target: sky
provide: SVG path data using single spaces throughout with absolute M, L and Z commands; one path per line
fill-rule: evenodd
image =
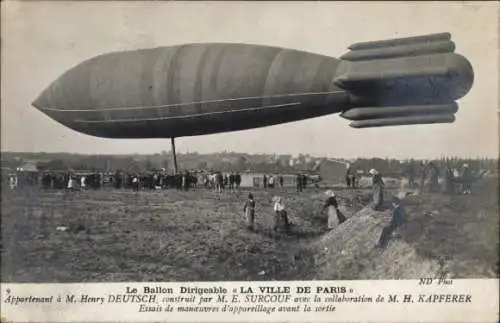
M 426 125 L 363 129 L 350 128 L 347 121 L 335 115 L 244 131 L 176 139 L 176 151 L 207 153 L 229 151 L 249 153 L 306 154 L 333 157 L 432 158 L 445 156 L 498 157 L 499 77 L 498 20 L 499 6 L 497 2 L 348 2 L 223 2 L 191 3 L 173 2 L 32 2 L 2 1 L 1 151 L 48 152 L 69 152 L 89 154 L 151 154 L 170 149 L 170 139 L 152 139 L 131 140 L 98 138 L 78 133 L 54 121 L 31 106 L 31 102 L 53 81 L 70 68 L 84 60 L 108 52 L 200 42 L 233 42 L 284 47 L 337 57 L 345 53 L 350 43 L 444 32 L 450 32 L 458 53 L 468 58 L 474 68 L 475 80 L 471 91 L 460 101 L 455 123 L 440 125 Z

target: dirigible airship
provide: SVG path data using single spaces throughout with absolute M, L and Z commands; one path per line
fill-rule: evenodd
M 109 53 L 89 59 L 70 69 L 51 84 L 33 103 L 36 108 L 67 127 L 89 135 L 110 138 L 170 138 L 227 132 L 268 126 L 338 113 L 356 128 L 453 122 L 458 108 L 456 101 L 468 93 L 473 83 L 473 68 L 467 59 L 455 53 L 455 45 L 448 32 L 414 37 L 356 43 L 339 59 L 303 51 L 267 46 L 230 43 L 201 43 Z

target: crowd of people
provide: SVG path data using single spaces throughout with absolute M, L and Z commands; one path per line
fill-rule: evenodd
M 430 192 L 440 192 L 448 194 L 472 194 L 471 184 L 484 176 L 485 171 L 478 171 L 474 172 L 467 163 L 462 164 L 461 167 L 446 165 L 440 166 L 433 162 L 426 163 L 422 162 L 419 167 L 419 181 L 417 185 L 416 180 L 415 168 L 412 164 L 408 166 L 405 174 L 408 179 L 408 185 L 410 189 L 419 188 L 421 192 L 427 191 Z M 442 182 L 439 184 L 439 178 L 442 177 Z
M 43 189 L 54 189 L 59 190 L 63 189 L 72 190 L 99 189 L 107 187 L 118 189 L 144 190 L 175 189 L 185 191 L 200 189 L 205 189 L 220 192 L 232 192 L 240 190 L 242 182 L 242 175 L 238 172 L 204 171 L 185 171 L 174 174 L 168 173 L 163 169 L 144 172 L 128 172 L 118 170 L 114 172 L 77 172 L 47 171 L 39 173 L 13 173 L 8 176 L 8 183 L 11 189 L 28 186 L 28 187 L 39 186 Z M 259 177 L 254 176 L 254 181 L 245 185 L 253 187 L 262 187 L 266 189 L 282 188 L 293 185 L 289 178 L 286 183 L 283 175 L 275 174 L 264 174 Z M 297 192 L 301 192 L 307 187 L 310 180 L 307 175 L 298 172 L 295 176 L 294 184 Z
M 41 175 L 40 182 L 42 189 L 66 189 L 70 190 L 89 189 L 98 189 L 108 186 L 117 189 L 147 190 L 166 189 L 174 189 L 187 191 L 191 189 L 203 188 L 216 190 L 220 191 L 225 190 L 235 190 L 240 188 L 241 182 L 241 175 L 235 172 L 231 173 L 187 171 L 174 174 L 169 174 L 163 170 L 139 173 L 118 171 L 113 173 L 91 172 L 45 172 Z M 12 190 L 23 184 L 31 186 L 38 184 L 38 179 L 30 181 L 20 180 L 19 175 L 9 175 L 9 185 Z
M 106 174 L 97 172 L 81 174 L 57 172 L 44 172 L 41 177 L 41 186 L 45 189 L 59 189 L 76 190 L 97 189 L 101 188 L 106 184 L 117 189 L 131 189 L 137 191 L 144 189 L 156 190 L 161 189 L 175 189 L 185 191 L 202 188 L 218 192 L 229 191 L 240 191 L 242 177 L 238 172 L 224 173 L 217 171 L 204 172 L 200 171 L 186 171 L 175 174 L 169 174 L 163 169 L 145 173 L 133 173 L 118 171 L 111 174 Z M 472 194 L 472 183 L 484 175 L 484 172 L 474 172 L 470 169 L 468 164 L 463 164 L 461 170 L 446 166 L 442 175 L 440 167 L 432 162 L 420 164 L 419 179 L 417 184 L 414 167 L 410 165 L 405 173 L 410 190 L 417 188 L 421 192 L 441 192 L 445 194 Z M 384 247 L 392 235 L 406 224 L 406 215 L 402 200 L 398 197 L 394 197 L 391 202 L 392 210 L 392 222 L 383 229 L 377 247 Z M 328 190 L 322 212 L 327 211 L 326 227 L 330 230 L 343 223 L 347 220 L 345 216 L 340 210 L 335 192 Z M 371 208 L 375 211 L 384 211 L 384 191 L 385 185 L 382 174 L 374 168 L 367 173 L 371 176 L 372 196 Z M 272 198 L 273 206 L 273 230 L 277 231 L 282 224 L 285 232 L 289 232 L 291 225 L 283 197 L 276 196 Z M 243 208 L 248 229 L 254 231 L 256 201 L 250 192 Z M 284 186 L 284 177 L 280 175 L 262 175 L 262 186 L 265 190 Z M 297 174 L 295 178 L 296 189 L 297 193 L 301 192 L 307 187 L 308 177 L 303 174 Z M 349 164 L 346 173 L 346 184 L 348 188 L 357 188 L 356 178 Z M 9 185 L 13 190 L 18 186 L 18 177 L 9 177 Z M 29 175 L 25 181 L 31 185 L 35 182 L 35 176 Z M 441 184 L 438 178 L 442 178 Z
M 463 164 L 461 171 L 447 166 L 441 184 L 439 181 L 440 171 L 438 166 L 434 163 L 421 163 L 420 183 L 415 183 L 414 177 L 408 176 L 408 184 L 411 189 L 418 188 L 420 192 L 428 191 L 431 192 L 440 192 L 446 194 L 471 194 L 471 189 L 472 183 L 482 177 L 486 173 L 483 171 L 472 172 L 468 164 Z M 399 236 L 401 228 L 406 227 L 406 211 L 404 205 L 404 197 L 398 196 L 393 196 L 391 202 L 391 208 L 392 215 L 390 223 L 383 228 L 378 242 L 376 248 L 385 248 L 391 237 Z M 330 231 L 347 220 L 344 214 L 340 211 L 335 192 L 329 189 L 326 193 L 327 197 L 323 206 L 322 212 L 327 211 L 326 226 Z M 368 173 L 372 180 L 372 200 L 370 204 L 372 210 L 376 212 L 385 210 L 384 197 L 385 184 L 381 173 L 375 169 L 371 169 Z M 282 222 L 285 232 L 289 232 L 290 228 L 290 222 L 283 198 L 276 196 L 273 199 L 273 230 L 276 231 Z M 248 198 L 244 205 L 244 210 L 248 228 L 254 231 L 255 211 L 256 201 L 251 193 Z M 348 188 L 355 188 L 356 185 L 352 171 L 349 165 L 346 174 L 346 183 Z M 298 178 L 297 183 L 301 183 Z M 298 187 L 297 191 L 301 191 Z
M 242 175 L 238 172 L 204 171 L 185 171 L 174 174 L 167 173 L 164 168 L 156 171 L 140 172 L 127 172 L 118 170 L 114 172 L 76 172 L 46 171 L 40 174 L 30 172 L 28 177 L 21 173 L 9 175 L 8 180 L 11 189 L 24 186 L 39 186 L 44 189 L 63 189 L 72 190 L 99 189 L 106 187 L 111 187 L 117 189 L 129 189 L 137 191 L 142 190 L 175 189 L 185 191 L 200 189 L 205 189 L 220 192 L 232 192 L 241 190 Z M 285 188 L 284 175 L 263 174 L 256 183 L 249 184 L 254 187 L 262 187 L 266 189 Z M 295 179 L 297 192 L 301 192 L 307 187 L 308 177 L 303 174 L 297 174 Z

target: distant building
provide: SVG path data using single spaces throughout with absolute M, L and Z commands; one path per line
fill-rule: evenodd
M 291 155 L 282 155 L 280 156 L 279 157 L 279 162 L 282 167 L 288 167 L 290 165 Z
M 264 161 L 265 159 L 265 163 L 274 163 L 278 160 L 277 159 L 275 155 L 266 155 Z
M 20 185 L 27 184 L 38 184 L 40 181 L 40 173 L 37 167 L 37 161 L 28 161 L 16 168 L 16 171 L 18 179 Z
M 12 169 L 10 167 L 2 166 L 1 169 L 1 178 L 2 182 L 4 182 L 8 180 L 10 174 L 11 176 L 12 172 Z
M 315 171 L 322 177 L 323 183 L 332 185 L 336 184 L 345 183 L 345 177 L 347 169 L 345 162 L 338 161 L 331 159 L 327 159 L 320 163 L 319 165 L 315 166 Z
M 17 171 L 24 172 L 34 172 L 38 173 L 37 162 L 38 161 L 28 161 L 24 163 L 17 168 Z

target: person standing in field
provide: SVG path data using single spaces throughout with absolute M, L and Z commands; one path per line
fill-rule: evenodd
M 411 190 L 412 189 L 415 187 L 415 180 L 414 167 L 412 162 L 409 162 L 411 163 L 407 166 L 406 173 L 406 174 L 408 178 L 408 186 Z
M 242 179 L 240 174 L 238 173 L 236 173 L 235 178 L 236 190 L 239 191 L 241 182 Z
M 430 189 L 430 192 L 436 192 L 438 189 L 439 184 L 438 183 L 439 173 L 439 169 L 435 163 L 431 162 L 430 161 L 429 165 Z
M 451 195 L 455 193 L 455 189 L 454 176 L 452 168 L 448 165 L 446 168 L 442 187 L 442 193 L 446 194 Z
M 424 192 L 425 181 L 426 181 L 428 169 L 427 165 L 423 162 L 421 163 L 420 180 L 420 191 L 423 192 Z
M 9 185 L 11 190 L 13 190 L 17 188 L 17 176 L 15 175 L 11 175 L 9 178 Z
M 470 195 L 471 193 L 471 183 L 473 179 L 473 176 L 468 164 L 463 164 L 462 171 L 462 182 L 463 180 L 462 189 L 462 194 L 466 195 Z
M 183 173 L 181 176 L 181 184 L 182 190 L 187 191 L 187 173 Z
M 132 186 L 134 191 L 137 192 L 139 191 L 139 180 L 138 175 L 134 174 L 132 178 Z
M 235 183 L 235 177 L 234 172 L 231 172 L 230 176 L 229 174 L 229 191 L 232 192 L 234 191 Z
M 73 191 L 74 189 L 74 181 L 71 173 L 69 173 L 68 177 L 68 181 L 67 188 L 68 190 Z
M 303 191 L 304 190 L 307 188 L 307 184 L 308 178 L 305 174 L 302 174 L 301 179 L 302 177 L 302 181 L 301 185 Z
M 216 189 L 218 193 L 222 193 L 223 187 L 223 176 L 221 172 L 217 172 L 216 175 Z
M 329 230 L 335 229 L 334 228 L 338 225 L 336 224 L 341 224 L 346 221 L 346 220 L 345 216 L 341 213 L 338 207 L 338 202 L 337 202 L 335 193 L 330 190 L 326 192 L 326 193 L 328 197 L 323 208 L 322 212 L 323 212 L 328 209 L 328 217 L 327 226 Z
M 280 222 L 283 221 L 285 230 L 287 232 L 289 232 L 289 229 L 290 225 L 285 207 L 281 197 L 277 196 L 273 197 L 274 203 L 274 213 L 275 211 L 274 220 L 273 231 L 277 231 Z
M 80 179 L 80 188 L 83 190 L 85 190 L 87 185 L 86 184 L 86 177 L 84 174 Z
M 373 210 L 380 211 L 382 207 L 383 201 L 383 189 L 385 185 L 383 180 L 381 176 L 376 169 L 371 169 L 369 173 L 372 177 L 372 187 L 373 203 L 373 207 L 372 205 Z
M 406 225 L 406 212 L 404 208 L 400 199 L 395 196 L 392 201 L 392 208 L 393 206 L 391 223 L 383 229 L 377 246 L 379 248 L 385 248 L 390 240 L 391 236 L 398 236 L 400 228 Z
M 273 188 L 275 187 L 275 178 L 272 174 L 269 178 L 268 183 L 268 187 L 272 189 Z
M 229 178 L 228 174 L 224 174 L 223 179 L 223 189 L 227 189 L 229 186 Z
M 351 182 L 351 168 L 350 164 L 347 164 L 347 168 L 345 176 L 346 183 L 346 187 L 349 188 L 351 188 L 352 183 Z
M 254 230 L 255 210 L 256 203 L 254 199 L 253 194 L 250 193 L 246 202 L 245 202 L 243 210 L 244 210 L 245 215 L 247 223 L 248 229 L 252 231 Z
M 356 177 L 352 171 L 349 175 L 350 180 L 351 188 L 354 188 L 352 189 L 356 188 Z

